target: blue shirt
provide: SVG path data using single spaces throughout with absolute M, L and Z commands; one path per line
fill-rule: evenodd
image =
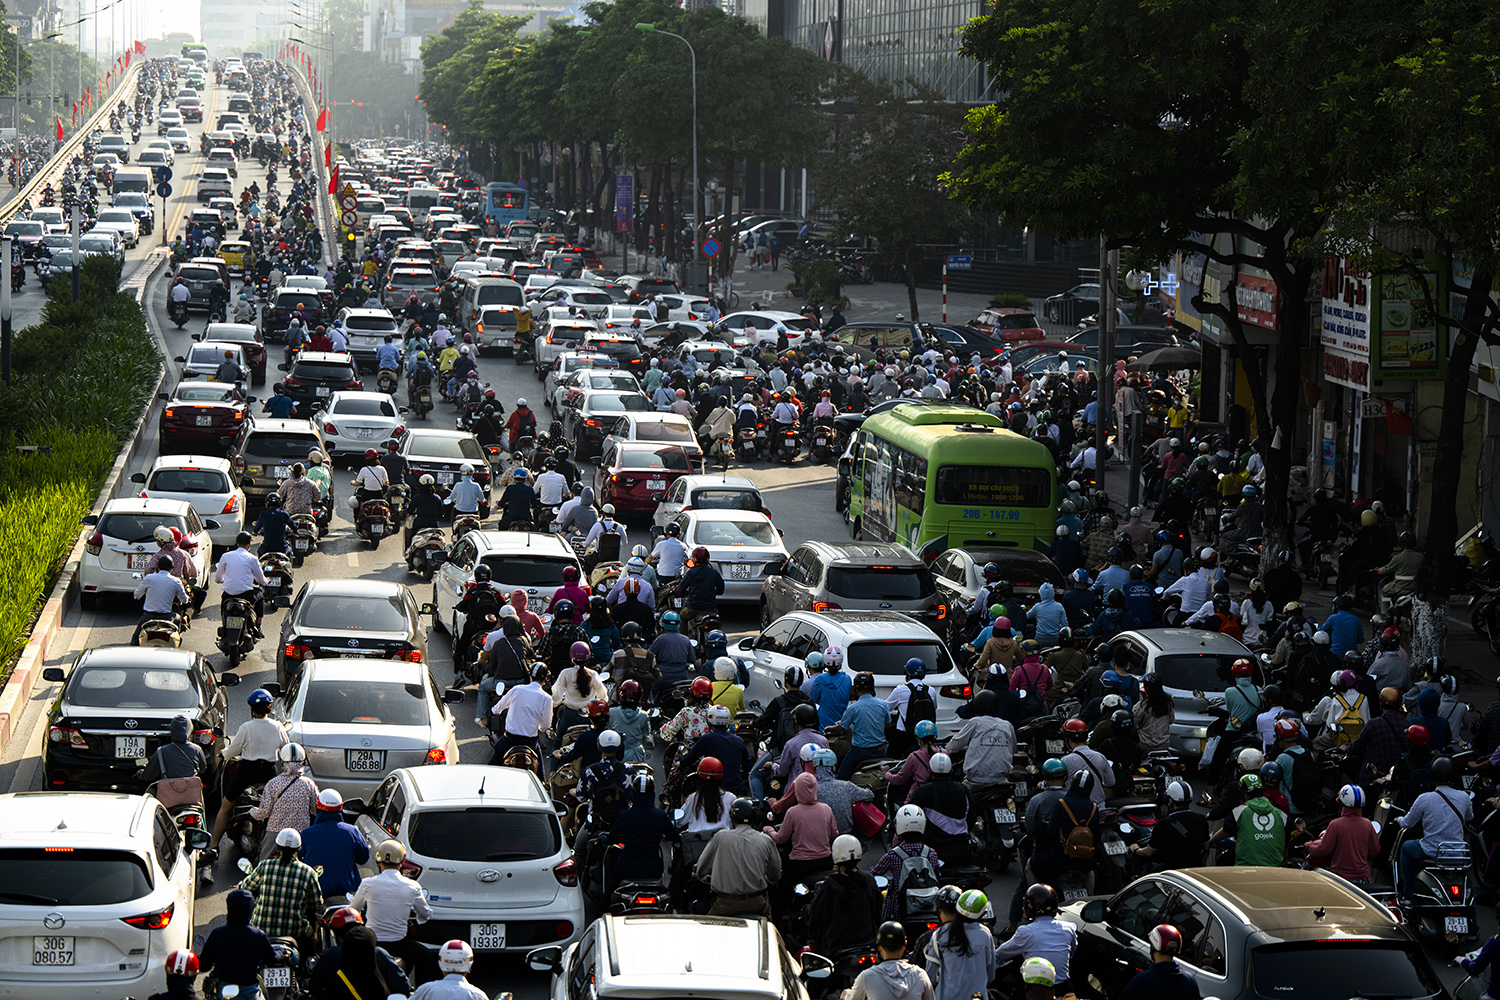
M 1127 611 L 1143 624 L 1154 622 L 1154 589 L 1151 584 L 1143 580 L 1132 580 L 1127 582 L 1123 588 L 1125 594 Z
M 883 745 L 886 741 L 885 728 L 891 717 L 890 707 L 886 702 L 878 700 L 871 694 L 864 694 L 856 701 L 850 704 L 839 721 L 839 725 L 851 731 L 851 743 L 854 748 L 869 748 Z
M 820 729 L 840 723 L 847 707 L 853 679 L 841 672 L 831 674 L 826 672 L 817 675 L 812 679 L 809 693 L 818 708 Z
M 1093 585 L 1092 589 L 1096 592 L 1107 595 L 1111 589 L 1119 589 L 1123 590 L 1130 581 L 1129 571 L 1116 564 L 1109 566 L 1100 572 Z
M 320 812 L 312 825 L 301 831 L 302 843 L 299 858 L 312 866 L 322 868 L 319 883 L 324 896 L 353 892 L 358 888 L 362 878 L 358 866 L 368 861 L 370 853 L 367 841 L 355 827 L 342 821 L 341 813 L 332 811 Z
M 287 419 L 291 417 L 296 402 L 287 395 L 276 394 L 266 401 L 263 406 L 263 411 L 269 414 L 276 419 Z
M 1342 658 L 1345 652 L 1357 649 L 1363 641 L 1363 627 L 1360 619 L 1348 611 L 1336 611 L 1326 621 L 1321 628 L 1329 634 L 1331 641 L 1330 650 L 1335 657 Z
M 392 343 L 383 343 L 376 348 L 375 353 L 378 367 L 399 371 L 401 366 L 399 349 Z
M 455 510 L 461 513 L 477 513 L 480 503 L 485 499 L 485 492 L 483 488 L 471 479 L 465 478 L 455 483 L 450 492 L 448 499 L 452 504 Z
M 1121 992 L 1116 1000 L 1199 1000 L 1201 995 L 1195 977 L 1174 960 L 1156 963 L 1136 975 Z
M 1083 418 L 1085 423 L 1090 424 L 1097 423 L 1097 401 L 1091 401 L 1085 406 Z

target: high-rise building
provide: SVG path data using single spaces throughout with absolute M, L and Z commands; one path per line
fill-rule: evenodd
M 283 36 L 287 33 L 281 22 L 288 16 L 282 4 L 265 0 L 200 0 L 200 38 L 212 57 L 241 52 L 252 48 L 257 41 Z

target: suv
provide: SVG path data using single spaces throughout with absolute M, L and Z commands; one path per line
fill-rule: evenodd
M 947 603 L 938 592 L 931 569 L 902 545 L 882 542 L 834 542 L 807 541 L 793 551 L 780 572 L 764 582 L 760 602 L 763 627 L 791 610 L 899 610 L 938 631 L 948 611 Z
M 130 142 L 124 135 L 110 134 L 101 137 L 96 148 L 96 152 L 103 153 L 112 153 L 119 157 L 120 161 L 125 164 L 130 163 Z
M 1065 905 L 1058 918 L 1077 927 L 1077 944 L 1069 967 L 1073 983 L 1093 985 L 1087 996 L 1119 997 L 1130 978 L 1153 962 L 1147 936 L 1161 922 L 1176 926 L 1183 938 L 1178 960 L 1191 971 L 1202 994 L 1232 1000 L 1256 1000 L 1269 997 L 1302 1000 L 1325 997 L 1375 996 L 1397 1000 L 1448 996 L 1420 946 L 1387 907 L 1364 890 L 1327 871 L 1260 867 L 1216 867 L 1165 871 L 1138 879 L 1110 898 L 1096 898 Z
M 253 419 L 246 422 L 235 439 L 228 456 L 236 471 L 248 505 L 262 505 L 265 497 L 278 488 L 281 481 L 290 477 L 292 464 L 305 461 L 309 452 L 315 449 L 327 454 L 327 445 L 319 428 L 313 421 L 298 419 Z
M 744 699 L 765 705 L 782 693 L 784 672 L 789 666 L 801 666 L 809 653 L 837 645 L 846 651 L 843 672 L 851 676 L 864 670 L 874 675 L 877 698 L 885 699 L 905 678 L 905 663 L 914 656 L 927 663 L 926 683 L 933 693 L 939 740 L 956 734 L 962 722 L 955 713 L 972 696 L 972 685 L 952 659 L 942 640 L 930 629 L 907 615 L 893 611 L 834 611 L 819 612 L 797 610 L 776 619 L 757 636 L 741 639 L 730 654 L 750 671 Z
M 399 323 L 388 310 L 379 308 L 345 307 L 337 314 L 347 337 L 348 352 L 356 362 L 373 369 L 377 350 L 389 334 L 398 345 L 402 338 Z
M 277 366 L 279 370 L 287 373 L 282 381 L 286 394 L 303 408 L 321 401 L 324 405 L 333 392 L 343 390 L 359 391 L 363 389 L 363 384 L 350 354 L 302 350 L 290 364 L 283 363 Z
M 173 950 L 193 947 L 196 865 L 189 851 L 206 845 L 207 835 L 196 833 L 187 846 L 168 810 L 154 797 L 110 793 L 26 792 L 0 795 L 0 813 L 6 817 L 6 834 L 0 850 L 0 878 L 8 890 L 0 921 L 0 993 L 39 1000 L 102 996 L 148 996 L 166 989 L 165 960 Z
M 451 544 L 446 562 L 439 567 L 434 577 L 434 603 L 438 606 L 433 622 L 449 629 L 455 638 L 463 633 L 464 617 L 454 610 L 459 597 L 473 578 L 474 567 L 481 561 L 491 569 L 494 587 L 503 594 L 523 589 L 532 601 L 539 603 L 549 598 L 562 584 L 566 567 L 580 567 L 575 549 L 559 536 L 539 533 L 485 530 L 468 532 Z
M 313 329 L 327 322 L 327 310 L 319 292 L 312 289 L 292 287 L 278 289 L 274 299 L 262 307 L 261 318 L 263 334 L 268 337 L 278 333 L 277 339 L 285 340 L 285 333 L 294 312 L 300 310 L 305 313 L 307 326 Z
M 629 295 L 629 303 L 642 302 L 657 293 L 682 293 L 680 287 L 671 279 L 631 274 L 625 274 L 616 279 L 616 283 L 624 287 Z
M 215 197 L 233 197 L 233 184 L 229 170 L 222 167 L 205 167 L 202 171 L 198 180 L 196 197 L 199 202 L 206 202 Z
M 1164 691 L 1174 699 L 1174 712 L 1169 741 L 1171 750 L 1190 756 L 1200 756 L 1214 717 L 1209 710 L 1224 706 L 1224 691 L 1234 682 L 1229 669 L 1236 660 L 1243 658 L 1255 665 L 1255 683 L 1259 688 L 1266 680 L 1260 674 L 1260 662 L 1246 646 L 1228 635 L 1196 629 L 1162 628 L 1119 633 L 1110 643 L 1117 657 L 1124 653 L 1132 673 L 1138 677 L 1154 673 L 1161 679 Z
M 412 933 L 429 952 L 456 938 L 468 941 L 476 952 L 510 952 L 552 944 L 567 945 L 581 933 L 586 917 L 577 866 L 546 787 L 534 773 L 522 769 L 456 764 L 445 767 L 396 768 L 371 794 L 369 803 L 348 802 L 358 814 L 356 825 L 369 843 L 395 838 L 406 851 L 403 873 L 420 880 L 433 905 L 432 916 Z

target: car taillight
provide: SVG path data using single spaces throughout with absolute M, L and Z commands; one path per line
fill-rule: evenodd
M 199 744 L 203 746 L 209 746 L 213 744 L 215 737 L 213 730 L 209 729 L 201 729 L 193 732 L 192 739 Z
M 171 408 L 168 408 L 163 410 L 163 417 L 167 419 L 175 419 L 175 410 Z
M 239 500 L 238 495 L 232 495 L 227 501 L 220 513 L 229 514 L 237 512 L 239 508 Z
M 830 602 L 814 601 L 812 604 L 812 611 L 816 613 L 820 613 L 828 611 L 838 611 L 842 609 L 838 604 Z
M 421 650 L 398 650 L 393 655 L 394 659 L 404 662 L 421 663 L 423 658 Z
M 284 646 L 283 654 L 286 659 L 290 659 L 301 660 L 312 656 L 314 651 L 311 647 L 295 643 L 289 643 Z
M 233 461 L 234 466 L 237 472 L 242 473 L 245 471 L 246 463 L 243 455 L 236 455 Z
M 423 870 L 422 866 L 413 862 L 406 860 L 402 860 L 400 867 L 400 871 L 402 875 L 414 879 L 418 878 Z
M 362 382 L 357 380 L 352 380 L 345 383 L 343 387 L 344 389 L 357 391 L 362 390 L 363 386 Z
M 552 871 L 560 885 L 571 887 L 578 885 L 578 867 L 576 862 L 572 857 L 554 866 Z
M 103 538 L 102 533 L 97 530 L 90 536 L 86 544 L 86 551 L 90 554 L 98 556 L 102 552 Z
M 399 438 L 405 431 L 404 425 L 398 425 L 393 431 L 391 435 L 392 438 Z
M 234 410 L 232 415 L 234 420 L 241 421 L 245 418 L 245 411 L 241 409 Z
M 960 685 L 946 685 L 941 687 L 939 692 L 941 696 L 951 698 L 968 700 L 972 695 L 972 686 L 968 684 Z
M 335 425 L 330 422 L 325 422 L 324 429 L 325 434 L 332 435 L 336 435 L 339 433 Z
M 591 419 L 585 419 L 585 425 L 591 427 L 599 427 L 603 426 L 602 421 Z
M 946 604 L 940 602 L 936 607 L 936 618 L 943 621 L 946 617 L 948 609 Z
M 54 726 L 49 729 L 49 742 L 59 744 L 66 742 L 73 748 L 83 749 L 87 747 L 87 743 L 82 733 L 78 730 L 70 727 L 60 726 Z
M 427 752 L 426 759 L 426 763 L 431 764 L 442 764 L 446 762 L 446 752 L 444 748 L 440 747 L 434 747 Z
M 152 930 L 158 930 L 166 928 L 170 923 L 174 913 L 175 903 L 167 905 L 164 909 L 126 918 L 121 918 L 123 922 L 135 927 Z
M 291 376 L 287 376 L 283 381 L 285 386 L 292 387 L 301 387 L 303 383 L 301 380 Z

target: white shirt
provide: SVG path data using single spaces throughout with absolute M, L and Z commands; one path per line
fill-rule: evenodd
M 134 593 L 135 598 L 143 598 L 143 612 L 154 614 L 171 614 L 174 609 L 174 601 L 187 603 L 189 599 L 181 581 L 170 572 L 158 570 L 143 576 Z
M 658 560 L 656 568 L 659 576 L 675 577 L 681 574 L 688 554 L 685 544 L 678 538 L 667 536 L 657 543 L 651 554 L 652 558 Z
M 605 520 L 601 519 L 591 529 L 585 540 L 586 546 L 594 543 L 606 532 L 619 535 L 621 539 L 620 545 L 623 552 L 628 548 L 627 533 L 623 524 L 617 521 L 612 521 L 606 526 Z
M 530 738 L 536 736 L 551 724 L 553 711 L 553 696 L 542 688 L 540 682 L 534 681 L 526 685 L 511 687 L 491 711 L 497 715 L 508 710 L 505 725 L 507 733 Z
M 388 474 L 382 465 L 366 465 L 360 469 L 356 477 L 356 483 L 357 487 L 371 492 L 384 490 L 389 484 Z
M 286 733 L 280 724 L 269 718 L 252 718 L 241 725 L 224 751 L 224 758 L 228 760 L 238 756 L 246 760 L 275 761 L 280 747 L 287 741 Z
M 411 1000 L 489 1000 L 486 994 L 468 982 L 464 975 L 459 973 L 449 973 L 440 980 L 428 982 L 419 987 L 411 995 Z
M 684 830 L 689 833 L 699 833 L 710 832 L 730 828 L 730 809 L 735 797 L 730 791 L 720 789 L 721 806 L 719 823 L 710 823 L 704 815 L 699 805 L 699 792 L 694 792 L 683 801 L 683 817 L 686 823 Z
M 328 330 L 328 334 L 332 344 L 333 352 L 338 353 L 344 353 L 347 349 L 347 339 L 341 327 L 335 327 Z
M 237 547 L 220 556 L 215 578 L 227 595 L 238 595 L 247 592 L 256 584 L 265 585 L 267 581 L 259 560 L 246 549 Z
M 396 869 L 388 869 L 362 880 L 351 901 L 354 909 L 364 909 L 366 916 L 365 923 L 375 934 L 381 945 L 399 942 L 407 936 L 408 919 L 415 910 L 417 923 L 424 923 L 432 916 L 432 909 L 420 884 L 402 874 Z
M 546 506 L 551 506 L 561 504 L 568 485 L 566 477 L 554 470 L 548 470 L 537 477 L 535 486 L 540 502 Z

